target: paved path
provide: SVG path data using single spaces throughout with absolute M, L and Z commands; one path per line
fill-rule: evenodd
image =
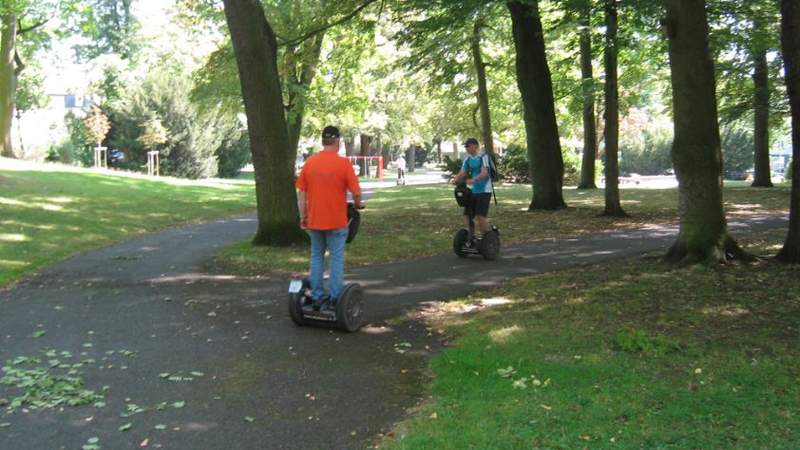
M 461 296 L 516 277 L 665 248 L 675 237 L 675 229 L 659 227 L 636 231 L 622 231 L 562 241 L 545 241 L 505 249 L 500 260 L 490 263 L 477 259 L 460 260 L 451 254 L 349 270 L 347 280 L 362 282 L 367 292 L 367 320 L 372 324 L 356 335 L 315 328 L 297 328 L 289 320 L 285 301 L 287 281 L 280 276 L 238 277 L 210 269 L 208 263 L 221 246 L 252 236 L 256 223 L 252 217 L 241 217 L 145 235 L 57 263 L 0 294 L 0 363 L 18 356 L 38 356 L 45 348 L 71 352 L 75 359 L 94 359 L 82 368 L 88 389 L 109 386 L 105 407 L 68 408 L 62 411 L 0 412 L 0 432 L 0 449 L 79 449 L 92 437 L 98 437 L 102 449 L 164 448 L 169 449 L 339 449 L 367 447 L 420 400 L 428 357 L 440 347 L 436 338 L 415 322 L 389 326 L 386 321 L 422 304 Z M 731 223 L 736 232 L 786 226 L 787 218 L 766 216 L 749 219 L 748 224 Z M 128 418 L 120 416 L 131 403 L 148 409 Z M 178 376 L 179 382 L 161 378 L 162 372 Z M 171 405 L 160 411 L 154 407 L 164 401 Z M 127 432 L 117 430 L 128 422 L 133 425 Z M 45 336 L 33 338 L 36 330 L 46 330 Z M 183 408 L 171 407 L 173 402 L 186 402 Z M 0 397 L 11 394 L 0 387 Z

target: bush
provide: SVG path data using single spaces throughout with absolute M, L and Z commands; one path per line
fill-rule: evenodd
M 513 144 L 506 148 L 504 155 L 498 159 L 497 170 L 502 175 L 504 180 L 513 183 L 530 183 L 531 181 L 529 170 L 528 157 L 526 148 Z
M 68 112 L 65 116 L 65 122 L 68 132 L 68 136 L 65 140 L 58 144 L 49 148 L 48 153 L 45 159 L 51 162 L 59 162 L 67 164 L 79 164 L 87 167 L 93 165 L 94 161 L 94 153 L 91 145 L 89 141 L 88 133 L 84 121 L 71 112 Z
M 658 133 L 644 132 L 641 139 L 634 143 L 623 141 L 620 142 L 619 166 L 621 174 L 637 173 L 643 175 L 660 175 L 672 168 L 671 152 L 672 142 L 672 136 L 663 132 Z
M 499 172 L 504 180 L 513 183 L 530 183 L 531 181 L 528 159 L 528 154 L 527 149 L 521 146 L 512 144 L 507 148 L 503 157 L 498 160 L 497 168 Z M 579 180 L 581 159 L 580 155 L 568 150 L 562 152 L 564 164 L 564 185 L 576 185 Z
M 723 172 L 726 179 L 743 179 L 747 176 L 746 172 L 753 167 L 754 161 L 754 142 L 752 132 L 746 129 L 738 128 L 731 126 L 723 130 L 722 137 Z
M 225 139 L 216 152 L 218 171 L 218 177 L 223 178 L 236 178 L 240 173 L 242 168 L 252 161 L 252 157 L 248 132 L 240 131 Z
M 787 165 L 785 172 L 784 177 L 787 180 L 791 180 L 793 175 L 792 160 L 790 160 Z
M 145 131 L 145 124 L 152 123 L 156 120 L 161 124 L 166 132 L 166 140 L 152 148 L 160 152 L 161 174 L 189 178 L 202 178 L 216 176 L 219 172 L 220 153 L 225 154 L 222 158 L 224 164 L 229 165 L 222 170 L 231 174 L 242 167 L 234 168 L 242 157 L 238 141 L 241 135 L 238 119 L 234 116 L 226 116 L 215 110 L 201 110 L 190 101 L 191 81 L 189 77 L 167 72 L 150 73 L 141 86 L 125 91 L 122 98 L 110 105 L 108 114 L 113 124 L 109 139 L 110 147 L 119 149 L 127 155 L 122 167 L 139 171 L 147 162 L 147 149 L 141 138 Z M 238 155 L 229 154 L 231 150 Z

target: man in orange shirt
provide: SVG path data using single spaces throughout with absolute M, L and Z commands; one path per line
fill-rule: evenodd
M 311 239 L 310 272 L 310 283 L 315 309 L 319 309 L 322 304 L 327 301 L 332 307 L 342 294 L 344 273 L 344 249 L 348 232 L 347 204 L 347 191 L 351 192 L 355 208 L 362 208 L 360 187 L 350 162 L 337 154 L 340 147 L 340 132 L 335 126 L 326 126 L 322 134 L 323 150 L 308 159 L 296 181 L 301 227 L 307 231 Z M 324 259 L 326 247 L 330 254 L 329 269 L 329 297 L 324 296 Z

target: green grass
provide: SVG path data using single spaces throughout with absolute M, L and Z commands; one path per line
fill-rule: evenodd
M 7 168 L 0 166 L 0 286 L 5 286 L 22 275 L 68 256 L 137 234 L 161 229 L 173 225 L 233 215 L 253 209 L 255 202 L 252 184 L 219 181 L 193 182 L 163 178 L 159 181 L 124 175 L 113 175 L 46 166 L 49 170 L 28 170 L 6 163 Z
M 362 265 L 440 254 L 451 251 L 453 233 L 464 224 L 462 215 L 453 198 L 452 188 L 448 186 L 408 187 L 379 190 L 367 203 L 367 209 L 362 212 L 361 228 L 357 239 L 347 247 L 347 264 L 351 266 Z M 622 218 L 601 217 L 604 205 L 604 194 L 602 190 L 582 191 L 567 189 L 563 192 L 570 209 L 563 211 L 527 211 L 531 197 L 531 186 L 505 185 L 498 188 L 497 197 L 499 205 L 491 205 L 490 220 L 499 227 L 504 245 L 544 239 L 569 237 L 613 229 L 637 227 L 653 223 L 669 223 L 677 220 L 677 190 L 622 189 L 622 205 L 632 217 Z M 221 252 L 220 261 L 242 272 L 259 273 L 272 270 L 299 271 L 308 270 L 308 252 L 305 246 L 282 248 L 255 248 L 248 242 L 241 242 Z M 745 187 L 729 187 L 725 189 L 726 208 L 730 216 L 738 216 L 767 211 L 788 210 L 790 194 L 789 185 L 771 189 L 756 189 Z
M 430 326 L 457 336 L 456 345 L 433 359 L 431 397 L 414 418 L 401 425 L 384 446 L 394 449 L 570 449 L 575 448 L 608 449 L 800 449 L 800 365 L 800 269 L 763 261 L 751 266 L 687 267 L 669 266 L 652 256 L 533 276 L 469 299 L 448 303 L 429 313 Z M 784 235 L 774 232 L 744 242 L 762 254 L 774 254 Z

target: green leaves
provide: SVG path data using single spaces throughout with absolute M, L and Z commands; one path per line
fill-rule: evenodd
M 104 397 L 107 388 L 101 389 L 99 393 L 85 388 L 80 372 L 71 364 L 63 364 L 59 359 L 48 359 L 43 366 L 43 361 L 38 358 L 20 356 L 6 363 L 2 368 L 3 375 L 0 379 L 0 385 L 8 386 L 17 394 L 9 399 L 8 410 L 12 411 L 24 407 L 31 409 L 50 409 L 62 406 L 81 406 L 100 402 Z M 46 356 L 55 354 L 55 350 L 44 352 Z M 68 352 L 61 352 L 66 359 L 71 356 Z

